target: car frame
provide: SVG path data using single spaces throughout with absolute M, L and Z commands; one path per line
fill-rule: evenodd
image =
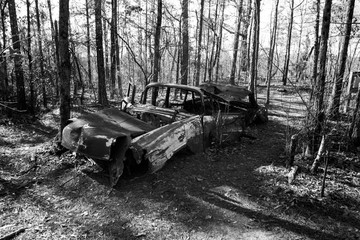
M 63 130 L 62 145 L 67 149 L 77 152 L 95 160 L 99 165 L 108 167 L 110 178 L 110 185 L 115 186 L 124 170 L 128 171 L 139 166 L 145 166 L 150 172 L 154 172 L 162 168 L 168 160 L 172 158 L 178 151 L 187 148 L 195 153 L 203 151 L 214 139 L 220 142 L 224 141 L 224 136 L 231 137 L 238 137 L 246 128 L 250 124 L 260 119 L 261 123 L 267 121 L 267 110 L 257 104 L 251 92 L 243 88 L 233 86 L 214 84 L 204 84 L 198 87 L 177 84 L 161 83 L 150 83 L 145 88 L 141 95 L 140 101 L 135 102 L 135 91 L 134 86 L 129 86 L 127 97 L 122 100 L 120 109 L 110 108 L 94 113 L 85 115 L 70 120 Z

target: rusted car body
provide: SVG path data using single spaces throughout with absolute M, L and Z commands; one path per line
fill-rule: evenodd
M 113 108 L 103 110 L 96 113 L 85 115 L 75 119 L 70 119 L 68 124 L 63 131 L 62 145 L 69 150 L 78 152 L 97 161 L 108 163 L 111 186 L 115 185 L 122 174 L 125 166 L 134 166 L 146 164 L 150 172 L 158 171 L 176 153 L 182 149 L 187 148 L 195 153 L 202 151 L 210 144 L 211 139 L 216 138 L 220 135 L 241 133 L 249 124 L 259 119 L 263 122 L 267 120 L 266 111 L 258 105 L 250 92 L 245 89 L 233 86 L 227 86 L 211 84 L 207 84 L 197 87 L 174 84 L 152 83 L 145 87 L 139 103 L 123 101 L 121 110 Z

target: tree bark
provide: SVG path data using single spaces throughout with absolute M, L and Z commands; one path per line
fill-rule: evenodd
M 199 26 L 198 39 L 197 54 L 197 58 L 195 71 L 195 85 L 198 86 L 200 82 L 200 74 L 201 58 L 202 40 L 203 24 L 203 20 L 204 4 L 205 0 L 201 0 L 200 7 L 200 17 Z
M 188 19 L 188 1 L 190 0 L 182 0 L 181 9 L 182 7 L 182 16 L 181 14 L 182 22 L 182 49 L 181 68 L 181 72 L 180 70 L 181 78 L 181 84 L 187 85 L 188 81 L 189 61 L 189 35 L 188 30 L 189 32 Z
M 267 68 L 267 78 L 266 80 L 267 84 L 266 103 L 267 104 L 271 103 L 270 102 L 270 90 L 272 74 L 273 62 L 275 49 L 275 45 L 277 36 L 277 28 L 278 22 L 277 24 L 278 18 L 278 10 L 279 0 L 276 0 L 275 7 L 275 9 L 273 19 L 273 23 L 271 35 L 270 46 L 268 59 Z
M 55 31 L 54 23 L 53 21 L 52 12 L 51 1 L 49 0 L 47 0 L 49 12 L 49 17 L 51 29 L 52 42 L 53 40 L 54 44 L 53 46 L 52 44 L 52 51 L 54 59 L 55 65 L 55 69 L 54 67 L 56 73 L 55 80 L 55 89 L 56 99 L 59 99 L 59 74 L 57 70 L 58 69 L 59 61 L 57 53 L 58 49 L 57 40 L 55 37 L 56 36 Z
M 42 42 L 41 26 L 40 17 L 38 0 L 35 0 L 35 4 L 37 28 L 37 35 L 39 51 L 39 59 L 40 71 L 40 75 L 42 86 L 42 90 L 43 104 L 44 108 L 47 108 L 47 94 L 45 78 L 44 73 L 44 66 L 43 62 L 44 62 Z
M 208 64 L 209 65 L 208 70 L 208 74 L 209 82 L 212 82 L 213 78 L 213 69 L 216 63 L 216 53 L 215 48 L 218 37 L 216 33 L 217 29 L 217 25 L 218 15 L 219 4 L 220 0 L 217 0 L 216 2 L 216 6 L 214 19 L 211 23 L 210 21 L 212 32 L 213 30 L 213 35 L 212 44 L 211 53 Z M 209 12 L 209 18 L 210 16 L 210 10 Z
M 259 29 L 260 21 L 259 23 L 260 17 L 260 0 L 255 0 L 254 3 L 254 10 L 253 19 L 254 21 L 253 28 L 251 54 L 250 74 L 249 89 L 255 96 L 256 98 L 256 91 L 257 71 L 258 58 L 259 40 Z
M 249 67 L 248 60 L 250 57 L 248 54 L 248 45 L 247 39 L 249 34 L 247 33 L 251 31 L 249 28 L 250 27 L 251 15 L 251 10 L 252 0 L 248 0 L 247 3 L 247 10 L 246 15 L 244 19 L 245 20 L 243 30 L 243 35 L 240 48 L 241 56 L 239 64 L 239 78 L 241 74 L 241 71 L 248 71 Z
M 243 0 L 241 0 L 238 6 L 238 15 L 237 20 L 236 31 L 234 36 L 233 51 L 233 57 L 231 70 L 230 77 L 230 84 L 235 85 L 235 78 L 236 70 L 237 56 L 239 45 L 239 38 L 241 27 L 242 10 L 243 6 Z
M 204 67 L 205 65 L 203 80 L 203 82 L 206 82 L 207 78 L 209 58 L 210 36 L 210 23 L 207 24 L 206 48 L 205 58 L 205 62 Z M 207 18 L 210 19 L 211 13 L 211 0 L 209 0 L 208 9 L 208 14 Z
M 319 38 L 320 18 L 320 6 L 321 0 L 317 0 L 315 4 L 316 12 L 316 17 L 314 29 L 314 57 L 313 61 L 314 61 L 313 65 L 312 78 L 312 90 L 310 98 L 310 102 L 311 101 L 314 91 L 315 86 L 317 81 L 318 69 L 318 62 L 320 45 L 319 42 Z
M 69 0 L 61 0 L 59 6 L 59 66 L 62 71 L 59 71 L 60 83 L 60 140 L 62 137 L 62 131 L 65 126 L 67 121 L 70 117 L 70 86 L 71 68 L 69 46 Z
M 117 0 L 112 0 L 111 3 L 112 11 L 111 30 L 111 48 L 110 52 L 111 60 L 111 70 L 110 74 L 111 82 L 111 91 L 110 95 L 113 100 L 115 93 L 116 95 L 116 68 L 117 64 L 116 60 L 116 51 L 117 25 Z
M 90 16 L 89 11 L 90 7 L 89 4 L 89 0 L 86 0 L 86 7 L 85 5 L 86 13 L 86 27 L 87 35 L 86 37 L 87 57 L 88 76 L 89 80 L 90 89 L 93 89 L 92 76 L 91 58 L 91 54 L 90 31 Z M 94 95 L 96 95 L 95 92 Z
M 0 92 L 4 101 L 8 101 L 8 80 L 7 65 L 7 61 L 6 57 L 3 57 L 1 53 L 0 58 L 0 76 L 1 88 Z M 6 48 L 7 41 L 5 40 L 7 39 L 6 35 L 6 27 L 5 22 L 6 18 L 5 13 L 6 2 L 2 2 L 4 3 L 0 3 L 1 22 L 2 36 L 2 48 L 0 43 L 0 49 L 4 49 Z
M 95 1 L 95 28 L 97 57 L 98 82 L 98 100 L 99 104 L 106 106 L 108 105 L 107 95 L 106 90 L 105 73 L 104 62 L 103 38 L 102 21 L 102 14 L 101 16 L 102 8 L 102 1 L 100 0 L 99 1 Z
M 217 43 L 216 48 L 216 53 L 214 61 L 215 64 L 216 62 L 215 78 L 215 82 L 218 82 L 220 77 L 219 78 L 220 62 L 220 57 L 222 45 L 223 31 L 224 20 L 225 4 L 225 0 L 223 0 L 222 5 L 221 16 L 221 20 L 219 26 L 219 31 Z
M 333 86 L 333 90 L 330 101 L 328 111 L 329 116 L 336 118 L 339 116 L 340 98 L 342 90 L 342 86 L 345 70 L 347 58 L 349 44 L 351 31 L 353 15 L 354 11 L 355 0 L 349 0 L 348 2 L 347 15 L 347 20 L 345 28 L 345 34 L 341 51 L 340 55 L 340 59 L 339 68 L 336 75 L 336 79 Z
M 320 134 L 323 128 L 323 124 L 325 120 L 324 114 L 324 94 L 325 90 L 326 70 L 327 53 L 329 33 L 330 28 L 331 10 L 332 0 L 326 0 L 323 12 L 323 16 L 321 34 L 321 44 L 319 60 L 319 77 L 317 81 L 315 92 L 315 119 L 312 120 L 315 122 L 315 129 L 314 134 L 315 144 L 318 144 L 319 140 Z
M 290 58 L 291 43 L 292 37 L 293 20 L 294 8 L 294 0 L 291 0 L 290 11 L 289 23 L 288 27 L 288 31 L 287 36 L 288 36 L 287 41 L 285 57 L 283 72 L 282 81 L 283 85 L 286 85 L 287 83 L 288 74 Z
M 157 13 L 157 20 L 155 32 L 154 41 L 154 53 L 153 78 L 153 82 L 158 82 L 158 79 L 160 71 L 161 56 L 160 51 L 160 39 L 161 35 L 162 15 L 162 0 L 158 0 Z M 157 90 L 153 91 L 152 100 L 152 104 L 156 106 Z
M 28 50 L 27 48 L 28 54 L 28 60 L 29 78 L 30 98 L 29 109 L 32 114 L 34 114 L 35 110 L 36 101 L 34 89 L 33 76 L 33 68 L 32 64 L 33 58 L 32 60 L 31 39 L 31 25 L 30 6 L 30 1 L 28 0 L 26 1 L 27 7 L 27 36 Z
M 17 105 L 18 109 L 22 110 L 26 109 L 26 98 L 25 94 L 24 75 L 22 66 L 21 45 L 17 21 L 17 16 L 16 11 L 15 0 L 9 0 L 8 2 L 10 21 L 11 30 L 13 47 L 15 53 L 14 60 L 14 64 L 16 81 L 17 101 Z

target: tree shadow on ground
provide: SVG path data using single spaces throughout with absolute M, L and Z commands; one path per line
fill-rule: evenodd
M 153 211 L 141 203 L 146 199 L 155 203 L 167 204 L 169 209 L 161 211 L 162 217 L 174 222 L 179 222 L 190 230 L 199 227 L 208 227 L 216 224 L 216 220 L 206 219 L 209 214 L 222 221 L 226 222 L 226 217 L 211 208 L 204 206 L 188 196 L 193 196 L 207 204 L 215 206 L 252 219 L 256 219 L 259 223 L 258 228 L 269 229 L 278 228 L 315 239 L 339 239 L 339 235 L 325 232 L 293 221 L 292 217 L 284 219 L 268 211 L 255 210 L 242 207 L 240 203 L 232 200 L 223 195 L 209 196 L 210 190 L 220 186 L 229 185 L 240 191 L 246 196 L 251 196 L 251 201 L 261 198 L 269 198 L 273 201 L 281 200 L 281 196 L 274 196 L 271 188 L 267 192 L 260 186 L 269 180 L 272 176 L 264 176 L 260 178 L 253 172 L 260 166 L 271 164 L 285 164 L 278 160 L 280 155 L 284 153 L 284 136 L 289 127 L 271 121 L 268 125 L 258 126 L 251 128 L 258 140 L 243 139 L 238 143 L 233 143 L 226 146 L 215 153 L 195 155 L 180 155 L 169 161 L 162 170 L 154 174 L 146 174 L 136 178 L 128 179 L 121 179 L 119 184 L 111 192 L 111 196 L 125 204 L 120 209 L 114 210 L 110 207 L 103 206 L 106 215 L 113 216 L 114 212 L 120 214 L 121 211 L 138 213 L 142 212 Z M 318 211 L 324 207 L 320 204 L 316 206 L 309 204 L 306 213 L 304 213 L 304 206 L 293 212 L 297 214 L 306 216 L 314 211 L 323 218 L 329 216 L 329 211 Z M 109 181 L 102 171 L 90 171 L 84 171 L 88 177 L 106 187 Z M 343 219 L 339 213 L 334 211 L 333 218 L 338 221 L 355 226 L 351 223 L 356 219 Z M 96 226 L 103 231 L 114 225 L 110 223 L 105 226 Z M 124 202 L 122 198 L 127 195 L 131 195 L 130 203 Z M 102 204 L 90 198 L 86 200 L 91 204 Z M 113 234 L 125 234 L 123 229 Z M 128 237 L 137 235 L 133 232 L 127 235 Z M 170 209 L 177 209 L 175 214 Z M 303 206 L 310 202 L 304 201 Z M 110 236 L 112 231 L 107 231 Z M 80 192 L 75 195 L 79 196 Z

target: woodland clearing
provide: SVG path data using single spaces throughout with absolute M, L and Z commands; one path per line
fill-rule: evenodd
M 139 173 L 134 177 L 121 179 L 113 189 L 108 186 L 108 179 L 103 170 L 92 162 L 68 152 L 58 156 L 51 152 L 53 139 L 57 133 L 58 115 L 56 110 L 44 114 L 33 120 L 27 116 L 14 118 L 0 117 L 0 239 L 13 233 L 16 239 L 282 239 L 360 239 L 360 157 L 354 153 L 346 153 L 340 149 L 331 153 L 326 180 L 325 197 L 321 198 L 320 194 L 324 165 L 322 161 L 319 174 L 313 175 L 307 170 L 313 161 L 296 158 L 295 163 L 301 169 L 293 184 L 288 184 L 286 163 L 286 146 L 292 134 L 296 133 L 304 118 L 304 107 L 296 92 L 288 86 L 286 91 L 272 90 L 272 99 L 269 109 L 269 120 L 267 124 L 251 126 L 247 132 L 257 139 L 242 138 L 237 142 L 224 143 L 221 147 L 211 147 L 201 154 L 193 155 L 182 151 L 162 169 L 154 174 Z M 261 93 L 258 100 L 263 101 Z M 81 108 L 74 108 L 74 113 Z

